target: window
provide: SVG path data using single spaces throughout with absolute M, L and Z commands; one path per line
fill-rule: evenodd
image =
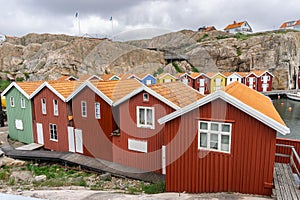
M 46 99 L 44 98 L 41 99 L 42 109 L 42 114 L 46 114 Z
M 154 129 L 154 108 L 152 107 L 143 107 L 137 106 L 137 127 L 145 128 L 149 128 Z
M 50 126 L 50 140 L 58 141 L 57 128 L 56 124 L 52 124 L 48 125 Z
M 149 94 L 147 93 L 143 93 L 143 101 L 147 101 L 148 103 L 149 99 Z
M 10 98 L 10 105 L 11 107 L 15 107 L 14 98 L 12 95 Z
M 16 119 L 15 122 L 15 126 L 17 130 L 23 130 L 23 124 L 22 120 Z
M 199 122 L 198 143 L 198 147 L 199 149 L 203 149 L 217 151 L 223 152 L 230 153 L 231 135 L 231 124 L 229 123 L 223 123 L 213 122 L 201 121 Z
M 54 113 L 55 116 L 58 116 L 58 102 L 55 98 L 53 101 Z
M 26 107 L 25 100 L 22 96 L 21 101 L 21 108 L 25 108 Z
M 146 80 L 146 85 L 151 85 L 152 84 L 151 80 Z
M 82 117 L 87 117 L 87 108 L 86 101 L 81 101 L 81 111 Z
M 100 119 L 101 118 L 100 109 L 100 104 L 101 103 L 97 102 L 95 104 L 95 117 L 96 119 Z

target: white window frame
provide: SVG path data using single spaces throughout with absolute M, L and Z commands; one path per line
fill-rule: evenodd
M 143 101 L 148 102 L 149 100 L 149 94 L 147 93 L 143 93 Z
M 50 138 L 51 141 L 58 141 L 58 137 L 57 126 L 56 124 L 51 124 L 50 122 L 49 126 L 49 130 Z
M 46 104 L 46 100 L 47 99 L 43 98 L 41 100 L 42 114 L 47 114 Z
M 155 127 L 155 121 L 154 116 L 155 118 L 155 111 L 154 107 L 149 107 L 137 106 L 136 112 L 137 118 L 137 127 L 142 128 L 147 128 L 154 129 Z M 152 110 L 152 125 L 148 124 L 146 124 L 147 120 L 147 110 Z M 140 109 L 144 109 L 145 111 L 144 110 L 144 115 L 145 123 L 140 123 Z
M 19 119 L 15 119 L 15 128 L 18 130 L 22 130 L 23 132 L 23 121 Z
M 87 102 L 85 101 L 81 101 L 81 113 L 82 117 L 87 117 Z
M 95 102 L 95 118 L 97 119 L 101 119 L 101 106 L 100 102 Z
M 15 101 L 13 100 L 15 100 L 13 96 L 11 96 L 10 99 L 10 105 L 11 107 L 15 107 Z
M 129 137 L 128 142 L 128 150 L 130 150 L 140 152 L 147 153 L 148 151 L 148 146 L 147 141 L 138 140 L 134 139 L 130 139 Z
M 53 102 L 54 116 L 58 116 L 59 115 L 58 106 L 58 100 L 54 99 Z
M 152 84 L 152 80 L 151 79 L 147 79 L 149 80 L 146 80 L 146 85 L 151 85 Z
M 20 101 L 21 107 L 22 108 L 26 108 L 26 103 L 24 97 L 21 97 Z
M 198 149 L 212 151 L 218 152 L 227 153 L 229 154 L 231 151 L 231 142 L 232 128 L 232 124 L 230 123 L 217 122 L 209 121 L 199 121 L 198 126 Z M 229 136 L 229 143 L 228 150 L 221 150 L 222 146 L 221 145 L 221 140 L 222 136 Z M 218 145 L 217 149 L 211 148 L 211 141 L 212 143 L 211 136 L 212 134 L 218 136 L 218 140 L 217 141 Z M 201 146 L 200 141 L 200 134 L 202 133 L 207 134 L 207 140 L 206 147 Z M 223 131 L 222 130 L 222 125 L 226 125 L 229 126 L 229 132 Z M 211 125 L 214 124 L 218 125 L 218 131 L 215 131 L 211 129 Z M 207 123 L 207 129 L 201 129 L 200 124 L 203 123 Z

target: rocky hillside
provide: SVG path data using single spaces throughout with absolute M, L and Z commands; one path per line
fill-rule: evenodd
M 257 69 L 267 69 L 275 75 L 274 84 L 274 89 L 283 89 L 293 85 L 295 72 L 299 65 L 298 49 L 300 46 L 300 32 L 286 32 L 280 31 L 259 33 L 251 35 L 230 35 L 223 32 L 216 31 L 208 33 L 203 33 L 186 30 L 156 37 L 152 39 L 126 42 L 113 42 L 108 39 L 97 39 L 74 37 L 65 35 L 35 34 L 29 34 L 23 37 L 19 38 L 8 37 L 7 41 L 0 46 L 0 77 L 5 80 L 8 75 L 12 77 L 32 80 L 51 79 L 64 75 L 69 75 L 80 76 L 88 73 L 92 74 L 138 72 L 144 72 L 153 74 L 159 68 L 171 73 L 175 73 L 179 70 L 184 71 L 190 71 L 190 70 L 203 72 L 214 71 L 247 71 Z M 178 67 L 176 71 L 173 65 L 168 63 L 177 62 Z

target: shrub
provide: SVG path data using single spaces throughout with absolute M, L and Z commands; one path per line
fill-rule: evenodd
M 152 194 L 161 193 L 165 192 L 165 182 L 157 182 L 159 183 L 155 183 L 148 185 L 143 185 L 142 187 L 143 191 L 147 194 Z

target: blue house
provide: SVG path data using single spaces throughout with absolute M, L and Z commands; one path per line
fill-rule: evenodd
M 145 85 L 149 85 L 156 84 L 156 78 L 150 74 L 132 74 L 132 75 L 128 77 L 128 79 L 133 78 L 135 78 L 140 81 Z

